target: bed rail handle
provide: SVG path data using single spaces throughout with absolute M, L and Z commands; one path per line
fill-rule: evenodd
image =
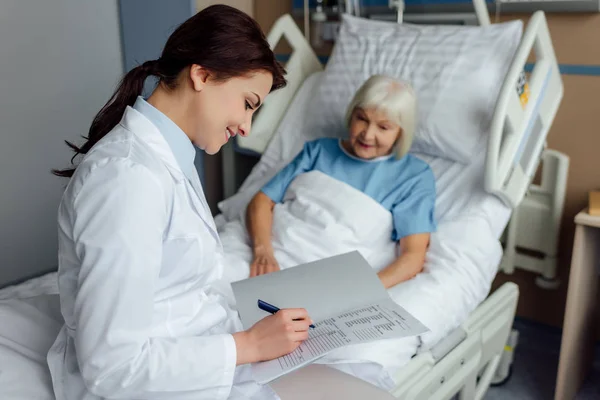
M 441 341 L 431 348 L 430 351 L 434 360 L 436 364 L 441 360 L 467 338 L 467 333 L 461 326 L 455 329 L 447 336 Z

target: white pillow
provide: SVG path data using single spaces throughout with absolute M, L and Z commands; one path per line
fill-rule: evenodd
M 317 93 L 318 115 L 310 116 L 320 122 L 320 129 L 335 131 L 343 129 L 346 108 L 359 86 L 374 74 L 385 74 L 409 81 L 415 88 L 418 99 L 419 118 L 412 151 L 445 158 L 467 164 L 476 153 L 482 150 L 492 117 L 499 92 L 520 41 L 523 26 L 521 20 L 487 26 L 417 25 L 376 21 L 344 15 L 337 41 L 324 73 L 321 85 Z

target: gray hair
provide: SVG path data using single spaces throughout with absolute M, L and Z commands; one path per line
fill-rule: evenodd
M 417 114 L 417 103 L 415 94 L 411 85 L 404 81 L 400 81 L 385 75 L 373 75 L 358 89 L 348 107 L 346 111 L 346 124 L 349 128 L 353 112 L 357 108 L 373 108 L 385 113 L 391 122 L 398 124 L 402 130 L 401 138 L 396 145 L 396 154 L 397 158 L 403 157 L 409 150 L 412 144 L 416 124 Z

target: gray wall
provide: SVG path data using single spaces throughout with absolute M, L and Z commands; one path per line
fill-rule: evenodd
M 117 0 L 0 0 L 0 286 L 32 276 L 56 267 L 57 261 L 56 211 L 66 181 L 50 174 L 51 168 L 67 166 L 71 155 L 62 140 L 74 140 L 81 144 L 80 136 L 85 135 L 95 114 L 109 98 L 123 71 Z

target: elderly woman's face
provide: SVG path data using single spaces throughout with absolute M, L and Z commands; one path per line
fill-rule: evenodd
M 352 114 L 350 122 L 348 148 L 355 155 L 361 158 L 370 159 L 390 154 L 396 142 L 399 138 L 401 134 L 401 129 L 399 125 L 390 121 L 386 114 L 375 109 L 367 109 L 356 108 Z

